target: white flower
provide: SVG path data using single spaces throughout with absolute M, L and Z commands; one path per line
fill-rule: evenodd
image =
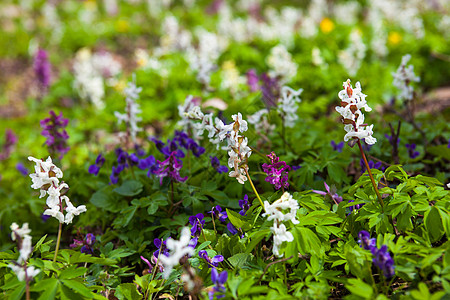
M 285 83 L 289 82 L 292 78 L 296 76 L 297 72 L 297 63 L 293 62 L 291 54 L 289 53 L 284 45 L 279 44 L 272 49 L 270 54 L 267 59 L 267 63 L 270 68 L 269 75 L 272 77 L 279 77 L 281 83 Z
M 367 104 L 365 99 L 366 95 L 361 92 L 361 87 L 359 82 L 357 82 L 354 89 L 352 87 L 349 79 L 343 83 L 343 90 L 340 91 L 338 95 L 341 101 L 342 106 L 338 106 L 334 109 L 344 117 L 344 130 L 348 133 L 343 137 L 346 142 L 352 138 L 364 139 L 366 143 L 371 145 L 375 144 L 377 140 L 373 136 L 373 125 L 369 126 L 364 123 L 364 115 L 361 110 L 361 108 L 368 112 L 372 110 Z
M 279 257 L 282 256 L 279 252 L 280 246 L 281 246 L 283 242 L 291 242 L 295 239 L 294 238 L 291 232 L 288 232 L 284 224 L 280 224 L 278 227 L 274 222 L 274 226 L 270 228 L 272 229 L 274 241 L 273 246 L 273 254 Z
M 65 223 L 68 224 L 72 223 L 73 218 L 74 216 L 78 216 L 81 213 L 86 212 L 86 207 L 85 205 L 81 205 L 76 208 L 73 205 L 67 198 L 66 203 L 67 204 L 66 209 L 67 212 L 65 218 Z
M 64 223 L 64 216 L 62 212 L 60 211 L 60 207 L 58 206 L 56 206 L 49 209 L 46 209 L 43 213 L 43 215 L 48 215 L 53 217 L 57 219 L 60 223 Z
M 274 220 L 274 222 L 290 221 L 294 224 L 298 224 L 300 222 L 296 218 L 297 211 L 299 208 L 298 202 L 286 191 L 278 200 L 271 204 L 267 201 L 264 202 L 265 213 L 261 216 L 268 216 L 267 220 Z M 283 211 L 289 210 L 289 212 L 285 213 Z
M 63 174 L 61 170 L 53 164 L 50 155 L 45 162 L 43 160 L 39 159 L 29 156 L 27 159 L 36 163 L 35 168 L 35 173 L 30 174 L 31 179 L 33 184 L 30 186 L 34 189 L 40 189 L 44 186 L 48 184 L 55 184 L 55 185 L 59 184 L 58 178 L 62 178 Z M 40 198 L 45 197 L 45 191 L 41 191 Z
M 118 120 L 119 126 L 122 122 L 126 123 L 133 142 L 137 141 L 136 140 L 136 136 L 137 132 L 142 131 L 142 128 L 138 127 L 138 122 L 142 121 L 142 118 L 138 116 L 141 112 L 140 105 L 135 101 L 139 98 L 139 94 L 142 90 L 142 87 L 137 88 L 135 81 L 135 76 L 133 73 L 133 79 L 130 83 L 129 81 L 128 84 L 124 91 L 126 98 L 126 104 L 125 113 L 122 114 L 116 111 L 114 113 Z
M 188 227 L 184 227 L 181 232 L 180 240 L 179 241 L 169 238 L 166 242 L 167 249 L 170 251 L 169 256 L 161 255 L 160 254 L 159 258 L 164 267 L 164 271 L 163 276 L 166 280 L 168 278 L 174 266 L 178 265 L 181 258 L 182 258 L 186 255 L 193 255 L 194 251 L 194 247 L 188 246 L 191 239 L 191 235 L 190 231 Z
M 12 269 L 16 274 L 18 278 L 19 281 L 25 281 L 25 271 L 23 266 L 11 264 L 8 264 L 8 267 Z M 40 273 L 40 269 L 36 269 L 32 266 L 26 268 L 26 274 L 28 278 L 28 280 L 30 280 L 38 274 Z
M 413 99 L 414 91 L 413 87 L 409 84 L 412 82 L 420 82 L 420 78 L 414 74 L 414 67 L 411 65 L 407 66 L 408 61 L 412 58 L 410 54 L 405 54 L 402 58 L 401 64 L 400 65 L 395 73 L 391 73 L 394 78 L 393 85 L 398 88 L 401 92 L 398 99 L 409 101 Z
M 277 106 L 277 110 L 283 117 L 285 126 L 291 128 L 295 126 L 295 122 L 298 118 L 297 111 L 298 107 L 298 103 L 301 102 L 300 95 L 303 91 L 303 89 L 295 90 L 287 86 L 283 86 L 281 89 L 281 97 L 278 102 Z
M 22 240 L 20 251 L 19 250 L 20 255 L 18 259 L 18 263 L 21 263 L 28 260 L 29 257 L 32 252 L 32 239 L 30 235 L 25 235 Z
M 357 30 L 353 30 L 350 35 L 350 45 L 344 50 L 340 51 L 338 56 L 339 62 L 347 71 L 350 76 L 355 76 L 360 67 L 361 63 L 365 56 L 366 51 L 366 47 L 362 39 L 360 31 Z
M 65 183 L 61 183 L 59 186 L 55 187 L 53 185 L 49 187 L 49 188 L 47 191 L 48 195 L 49 195 L 46 201 L 47 206 L 51 208 L 57 206 L 59 207 L 60 203 L 61 191 L 63 188 L 67 188 L 68 190 L 69 186 Z
M 22 226 L 22 228 L 19 227 L 17 223 L 14 222 L 10 227 L 10 228 L 12 232 L 11 238 L 14 242 L 18 236 L 19 237 L 23 240 L 24 236 L 28 235 L 31 233 L 31 229 L 29 229 L 28 224 L 29 223 L 24 223 Z

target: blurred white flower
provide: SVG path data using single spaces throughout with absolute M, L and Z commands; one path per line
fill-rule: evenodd
M 350 43 L 348 47 L 344 50 L 340 51 L 338 56 L 339 62 L 347 71 L 350 76 L 355 76 L 358 71 L 365 56 L 366 51 L 366 47 L 362 39 L 361 32 L 355 29 L 351 32 L 350 37 Z
M 166 244 L 167 248 L 169 251 L 169 256 L 163 255 L 159 255 L 159 259 L 164 266 L 164 271 L 163 276 L 166 280 L 172 271 L 173 267 L 179 264 L 180 259 L 187 255 L 194 255 L 194 248 L 188 244 L 191 240 L 191 233 L 189 227 L 184 227 L 181 232 L 180 240 L 178 241 L 171 238 L 167 239 Z
M 414 90 L 410 82 L 420 82 L 420 77 L 414 74 L 414 67 L 411 65 L 407 66 L 407 64 L 411 58 L 411 54 L 407 54 L 402 57 L 401 64 L 400 65 L 395 73 L 391 73 L 394 78 L 393 85 L 399 89 L 400 91 L 399 99 L 406 101 L 414 100 L 413 99 L 414 94 Z
M 281 97 L 278 101 L 277 110 L 283 118 L 284 125 L 291 128 L 295 126 L 295 122 L 298 118 L 297 111 L 298 107 L 298 103 L 301 103 L 300 95 L 303 91 L 303 89 L 295 90 L 287 86 L 283 86 L 281 89 Z
M 292 80 L 296 76 L 298 67 L 296 63 L 293 62 L 291 54 L 287 50 L 285 46 L 280 44 L 271 49 L 270 54 L 267 59 L 267 63 L 270 69 L 269 72 L 270 77 L 279 78 L 280 84 L 286 83 Z

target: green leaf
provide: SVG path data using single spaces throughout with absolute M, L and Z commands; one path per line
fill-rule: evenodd
M 25 281 L 22 281 L 13 291 L 10 295 L 9 293 L 9 300 L 21 300 L 23 295 L 25 292 L 26 286 Z
M 439 211 L 436 207 L 432 207 L 429 211 L 425 213 L 424 221 L 425 225 L 425 229 L 426 228 L 430 238 L 430 242 L 432 243 L 437 241 L 442 237 L 443 233 L 443 227 Z
M 154 202 L 152 202 L 147 209 L 147 213 L 150 215 L 152 215 L 156 213 L 157 212 L 159 207 L 158 203 Z
M 33 253 L 39 249 L 46 238 L 47 236 L 47 234 L 43 236 L 36 244 L 33 250 Z
M 252 255 L 247 253 L 238 253 L 227 259 L 232 264 L 234 268 L 241 268 L 245 266 L 249 260 L 251 260 Z
M 115 295 L 119 300 L 138 300 L 142 299 L 142 294 L 138 292 L 135 284 L 131 283 L 124 283 L 120 285 L 119 285 L 116 290 Z
M 232 210 L 226 209 L 228 217 L 229 218 L 231 223 L 238 229 L 238 228 L 242 228 L 245 231 L 247 231 L 251 229 L 251 225 L 243 219 L 241 215 L 238 213 Z
M 294 240 L 297 242 L 297 246 L 300 253 L 304 255 L 307 254 L 314 254 L 319 255 L 321 251 L 320 250 L 321 243 L 318 237 L 313 231 L 306 227 L 296 226 L 292 232 L 294 236 Z
M 265 230 L 260 230 L 258 231 L 254 234 L 250 236 L 251 240 L 251 241 L 247 246 L 245 253 L 250 253 L 256 246 L 260 241 L 270 233 L 270 229 L 263 229 Z
M 93 293 L 82 283 L 77 280 L 68 279 L 65 279 L 61 280 L 62 283 L 76 292 L 82 295 L 87 298 L 91 299 L 94 298 Z
M 45 279 L 38 282 L 31 288 L 31 291 L 42 291 L 41 296 L 40 294 L 39 300 L 47 300 L 54 299 L 58 288 L 59 282 L 57 279 L 53 278 L 48 278 L 50 279 Z
M 119 187 L 115 188 L 113 191 L 118 194 L 124 196 L 133 196 L 137 195 L 142 192 L 143 188 L 143 184 L 140 182 L 136 180 L 128 180 L 123 182 L 123 184 Z
M 357 278 L 353 278 L 349 279 L 346 285 L 345 285 L 348 290 L 353 294 L 363 298 L 366 299 L 371 299 L 374 291 L 370 285 Z
M 87 268 L 82 267 L 78 268 L 75 266 L 70 266 L 70 267 L 62 271 L 59 276 L 60 279 L 70 279 L 79 277 L 85 274 L 87 270 Z

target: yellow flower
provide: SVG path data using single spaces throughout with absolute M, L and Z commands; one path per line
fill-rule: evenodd
M 399 33 L 394 31 L 394 32 L 389 33 L 388 38 L 388 40 L 389 44 L 394 45 L 396 45 L 400 43 L 402 39 L 402 37 Z
M 320 23 L 320 28 L 323 33 L 328 33 L 332 31 L 333 30 L 335 26 L 333 22 L 328 18 L 323 18 L 321 22 Z

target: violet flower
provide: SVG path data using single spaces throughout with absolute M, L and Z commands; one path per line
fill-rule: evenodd
M 239 205 L 241 209 L 239 212 L 240 215 L 245 216 L 246 212 L 249 210 L 250 206 L 250 204 L 248 200 L 248 196 L 246 193 L 243 200 L 239 200 Z
M 334 140 L 332 140 L 331 143 L 330 143 L 334 151 L 337 151 L 341 153 L 343 150 L 343 148 L 345 144 L 342 140 L 340 143 L 336 144 Z
M 219 263 L 223 261 L 224 259 L 225 258 L 221 255 L 217 255 L 215 256 L 211 259 L 208 255 L 207 251 L 203 250 L 202 250 L 198 253 L 201 258 L 205 259 L 208 264 L 209 268 L 214 267 L 218 267 Z
M 283 161 L 279 161 L 279 157 L 277 157 L 273 151 L 267 156 L 271 159 L 271 164 L 264 163 L 262 166 L 264 172 L 268 175 L 264 180 L 274 185 L 276 190 L 278 190 L 283 187 L 283 188 L 287 188 L 289 186 L 288 179 L 288 173 L 292 168 Z
M 45 50 L 41 49 L 39 49 L 36 54 L 34 58 L 34 64 L 33 68 L 39 83 L 41 87 L 45 90 L 49 87 L 50 83 L 51 70 L 51 66 L 48 60 L 47 54 Z
M 227 271 L 224 271 L 219 274 L 217 270 L 218 269 L 213 268 L 211 271 L 211 279 L 214 285 L 212 289 L 208 292 L 209 297 L 210 298 L 208 299 L 213 300 L 215 295 L 217 299 L 219 299 L 225 297 L 224 293 L 225 293 L 226 289 L 224 285 L 227 281 L 228 275 Z
M 169 177 L 173 180 L 177 182 L 182 182 L 186 181 L 188 177 L 181 177 L 179 173 L 182 167 L 182 162 L 175 157 L 177 153 L 177 151 L 173 151 L 170 155 L 164 162 L 158 161 L 158 168 L 155 172 L 155 175 L 160 178 L 160 186 L 162 183 L 162 181 L 164 177 Z
M 68 152 L 70 148 L 67 144 L 67 140 L 69 137 L 65 129 L 68 123 L 68 119 L 63 118 L 62 112 L 57 116 L 54 111 L 50 111 L 50 117 L 43 120 L 40 123 L 42 129 L 41 134 L 47 138 L 46 143 L 48 147 L 49 152 L 53 155 L 59 153 L 59 158 L 62 159 L 64 154 Z
M 189 218 L 189 222 L 192 226 L 191 230 L 191 234 L 192 236 L 197 237 L 201 234 L 203 226 L 205 225 L 204 215 L 201 213 L 196 214 L 198 215 L 190 216 Z
M 247 81 L 247 85 L 249 86 L 251 92 L 255 92 L 259 90 L 259 78 L 255 70 L 254 69 L 250 69 L 246 74 Z
M 218 158 L 214 156 L 210 156 L 210 159 L 212 167 L 220 174 L 223 173 L 227 173 L 228 171 L 228 167 L 224 165 L 220 165 L 220 162 Z
M 326 192 L 317 190 L 312 190 L 312 192 L 322 195 L 327 196 L 325 195 L 329 195 L 331 198 L 335 203 L 337 205 L 344 199 L 336 193 L 333 194 L 330 190 L 330 187 L 326 184 L 328 183 L 324 182 L 324 187 L 325 185 Z
M 263 73 L 260 78 L 262 82 L 262 84 L 260 88 L 262 93 L 262 99 L 265 104 L 267 109 L 269 110 L 272 108 L 277 106 L 277 102 L 279 97 L 280 90 L 280 86 L 278 81 L 276 78 L 272 78 L 268 75 L 265 73 Z
M 153 254 L 154 257 L 157 259 L 160 253 L 166 256 L 169 256 L 169 252 L 166 246 L 166 240 L 162 241 L 161 239 L 157 238 L 154 239 L 154 244 L 157 248 L 157 249 Z
M 394 267 L 394 261 L 387 250 L 387 246 L 383 244 L 379 250 L 376 246 L 376 238 L 370 238 L 370 234 L 366 231 L 362 230 L 358 234 L 360 246 L 366 250 L 370 250 L 373 256 L 373 261 L 374 265 L 378 267 L 382 271 L 384 276 L 388 278 L 392 277 L 395 273 Z
M 394 137 L 390 135 L 386 134 L 385 135 L 385 136 L 388 140 L 390 144 L 394 147 L 395 143 L 394 141 Z M 400 139 L 401 138 L 397 138 L 397 139 L 396 143 L 398 147 L 400 140 Z
M 101 167 L 102 167 L 105 162 L 105 158 L 101 155 L 103 154 L 99 154 L 96 159 L 95 164 L 90 165 L 88 171 L 89 173 L 94 175 L 97 176 Z
M 420 155 L 420 152 L 414 150 L 416 149 L 416 144 L 414 143 L 410 144 L 406 144 L 405 146 L 408 150 L 409 157 L 412 159 L 414 159 Z
M 5 135 L 4 139 L 4 143 L 1 150 L 2 150 L 0 153 L 0 161 L 7 159 L 10 155 L 13 150 L 15 145 L 17 142 L 17 137 L 11 129 L 7 129 Z
M 94 254 L 93 249 L 92 247 L 96 240 L 96 238 L 94 234 L 90 233 L 88 233 L 83 240 L 80 240 L 74 239 L 72 244 L 70 244 L 70 248 L 76 248 L 80 246 L 82 246 L 80 250 L 81 253 L 92 254 Z
M 22 163 L 21 163 L 17 163 L 16 168 L 22 175 L 26 177 L 27 175 L 28 177 L 29 171 Z
M 384 167 L 382 167 L 382 163 L 381 162 L 377 162 L 375 163 L 371 160 L 368 162 L 370 169 L 379 169 L 384 170 Z M 362 175 L 366 170 L 366 168 L 365 163 L 363 159 L 360 159 L 361 173 Z
M 221 206 L 217 205 L 212 207 L 211 211 L 209 211 L 214 217 L 219 219 L 219 221 L 224 222 L 225 222 L 227 218 L 228 218 L 227 213 L 224 209 L 223 212 Z

